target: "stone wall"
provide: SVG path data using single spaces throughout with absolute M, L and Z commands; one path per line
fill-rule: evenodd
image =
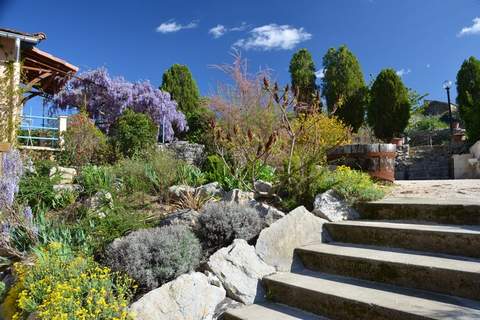
M 395 180 L 429 180 L 450 179 L 451 153 L 450 155 L 449 146 L 438 145 L 430 146 L 420 146 L 410 147 L 407 145 L 397 148 L 397 154 L 395 168 Z
M 188 163 L 200 166 L 202 165 L 205 158 L 205 154 L 204 152 L 205 146 L 200 144 L 190 143 L 186 141 L 174 141 L 174 142 L 162 144 L 158 144 L 158 150 L 168 150 L 174 153 L 175 157 Z

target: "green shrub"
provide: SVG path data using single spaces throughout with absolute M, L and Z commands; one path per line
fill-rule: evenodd
M 114 189 L 116 185 L 116 180 L 115 176 L 111 167 L 106 166 L 86 165 L 82 169 L 78 177 L 77 178 L 77 182 L 81 185 L 83 189 L 83 193 L 88 195 L 92 195 L 99 191 L 103 190 L 107 190 L 109 191 Z
M 205 174 L 201 170 L 201 169 L 193 165 L 183 163 L 178 166 L 177 179 L 177 184 L 186 185 L 196 187 L 205 184 L 206 180 Z
M 35 319 L 49 320 L 58 319 L 95 319 L 99 320 L 122 319 L 132 319 L 128 312 L 128 304 L 133 295 L 132 288 L 134 283 L 128 278 L 112 272 L 107 268 L 102 267 L 91 258 L 73 254 L 71 249 L 58 243 L 52 243 L 47 247 L 36 251 L 36 257 L 33 265 L 29 263 L 23 264 L 19 263 L 15 264 L 14 270 L 17 280 L 6 299 L 6 305 L 10 305 L 14 310 L 7 309 L 7 313 L 14 313 L 13 319 L 26 319 L 35 312 Z M 12 314 L 4 314 L 4 318 L 10 318 Z
M 227 191 L 237 188 L 239 189 L 243 189 L 244 183 L 235 178 L 231 173 L 229 169 L 225 164 L 223 160 L 220 156 L 216 155 L 211 155 L 207 157 L 205 162 L 204 167 L 205 176 L 208 182 L 219 182 L 223 189 Z
M 0 281 L 0 304 L 3 300 L 3 298 L 6 292 L 6 286 L 4 282 Z
M 156 145 L 157 139 L 158 129 L 152 120 L 148 115 L 141 113 L 137 113 L 128 108 L 115 122 L 110 129 L 111 141 L 115 150 L 124 156 L 131 157 L 154 149 Z
M 411 133 L 418 131 L 429 131 L 429 132 L 448 128 L 448 124 L 440 120 L 440 118 L 435 116 L 425 116 L 416 114 L 411 117 L 409 125 L 406 132 Z
M 20 181 L 19 187 L 19 191 L 16 198 L 18 203 L 30 206 L 34 212 L 45 211 L 52 209 L 61 209 L 75 202 L 78 195 L 76 192 L 69 190 L 61 190 L 55 191 L 53 187 L 58 181 L 58 177 L 56 176 L 51 177 L 39 174 L 40 173 L 30 173 L 23 176 Z
M 463 62 L 460 69 L 457 74 L 456 80 L 457 92 L 457 102 L 459 106 L 459 113 L 461 118 L 465 124 L 465 127 L 468 139 L 473 143 L 480 139 L 480 60 L 472 56 Z
M 67 130 L 64 134 L 64 147 L 60 154 L 56 157 L 62 165 L 80 167 L 89 164 L 99 164 L 105 162 L 109 156 L 109 150 L 106 137 L 95 125 L 92 120 L 91 121 L 86 113 L 80 113 L 69 117 L 68 122 Z
M 125 237 L 116 240 L 108 246 L 105 252 L 105 263 L 114 270 L 124 272 L 136 280 L 144 290 L 152 290 L 184 273 L 194 270 L 199 263 L 201 252 L 201 248 L 198 240 L 191 231 L 184 226 L 178 225 L 158 228 L 141 230 L 132 233 Z
M 254 208 L 247 206 L 234 203 L 218 202 L 214 202 L 206 205 L 199 221 L 200 226 L 199 231 L 200 237 L 206 249 L 210 250 L 219 248 L 230 245 L 236 239 L 244 239 L 249 241 L 256 237 L 260 232 L 262 227 L 262 222 L 258 214 Z
M 283 199 L 282 206 L 285 210 L 291 210 L 303 204 L 308 209 L 313 209 L 313 204 L 315 196 L 328 190 L 333 189 L 347 200 L 351 204 L 361 201 L 367 201 L 378 200 L 384 196 L 384 192 L 371 178 L 368 174 L 342 166 L 337 167 L 335 171 L 331 171 L 324 167 L 313 166 L 310 168 L 306 168 L 303 173 L 293 175 L 291 181 L 282 185 L 284 194 L 281 195 Z
M 177 178 L 177 167 L 178 161 L 172 157 L 170 153 L 164 152 L 155 152 L 143 157 L 136 157 L 120 160 L 113 168 L 113 173 L 121 182 L 123 187 L 127 193 L 142 192 L 154 195 L 158 195 L 166 197 L 168 188 L 176 182 Z

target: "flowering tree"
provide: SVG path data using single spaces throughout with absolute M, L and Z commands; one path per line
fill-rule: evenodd
M 54 107 L 64 109 L 71 107 L 76 107 L 85 110 L 96 122 L 101 129 L 107 132 L 113 123 L 127 108 L 131 108 L 133 111 L 148 114 L 156 124 L 160 126 L 165 125 L 165 140 L 169 141 L 173 139 L 174 133 L 174 129 L 178 132 L 187 131 L 187 127 L 184 114 L 177 110 L 177 103 L 171 99 L 169 94 L 153 87 L 148 81 L 131 83 L 121 77 L 111 78 L 105 68 L 99 68 L 97 69 L 85 72 L 78 77 L 72 78 L 67 84 L 62 91 L 55 96 L 53 102 Z

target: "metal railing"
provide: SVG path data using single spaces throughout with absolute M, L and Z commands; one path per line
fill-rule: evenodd
M 27 115 L 21 115 L 20 134 L 16 136 L 19 141 L 19 147 L 26 149 L 48 150 L 55 151 L 61 150 L 63 143 L 62 133 L 67 129 L 67 116 L 50 117 Z

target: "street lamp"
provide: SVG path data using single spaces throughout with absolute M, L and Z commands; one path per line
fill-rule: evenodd
M 453 121 L 451 104 L 450 95 L 450 89 L 452 85 L 452 82 L 448 80 L 445 80 L 443 84 L 443 88 L 445 89 L 447 93 L 447 97 L 449 110 L 449 115 L 450 129 L 451 137 L 453 137 Z

